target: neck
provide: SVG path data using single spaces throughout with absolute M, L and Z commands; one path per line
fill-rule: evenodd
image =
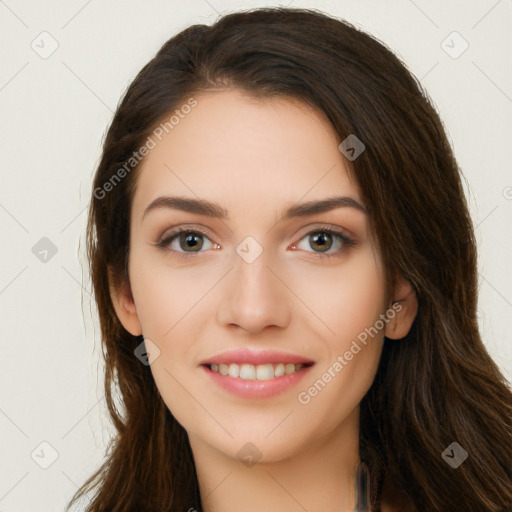
M 189 439 L 194 458 L 201 497 L 203 512 L 237 512 L 241 509 L 247 512 L 260 512 L 264 510 L 278 510 L 282 512 L 295 512 L 299 510 L 321 510 L 325 512 L 352 512 L 354 508 L 354 497 L 355 471 L 359 458 L 359 412 L 358 407 L 345 421 L 323 438 L 317 439 L 305 446 L 298 446 L 294 454 L 274 461 L 269 453 L 265 452 L 264 442 L 255 442 L 255 446 L 261 446 L 262 457 L 255 465 L 245 464 L 235 457 L 220 451 L 204 441 L 189 433 Z M 244 446 L 248 440 L 238 442 L 232 441 L 235 446 Z

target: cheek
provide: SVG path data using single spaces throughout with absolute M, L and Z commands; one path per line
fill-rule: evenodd
M 211 304 L 212 300 L 211 293 L 220 277 L 206 266 L 199 265 L 195 268 L 174 268 L 157 259 L 134 250 L 130 262 L 130 276 L 133 295 L 145 338 L 149 338 L 159 349 L 159 355 L 150 366 L 155 382 L 165 403 L 179 421 L 184 421 L 191 413 L 193 406 L 188 389 L 195 372 L 199 372 L 196 340 L 204 338 L 203 330 L 208 328 L 205 320 L 212 318 Z
M 177 333 L 184 324 L 190 330 L 190 318 L 196 315 L 202 300 L 211 290 L 218 278 L 205 266 L 198 266 L 194 268 L 173 268 L 171 263 L 167 264 L 161 256 L 157 258 L 134 251 L 130 264 L 130 276 L 133 294 L 139 318 L 142 325 L 144 336 L 158 340 L 167 345 L 169 340 L 175 337 Z
M 340 264 L 335 273 L 317 269 L 303 286 L 301 293 L 308 297 L 312 308 L 328 329 L 321 327 L 316 331 L 323 341 L 324 356 L 308 382 L 304 384 L 301 404 L 310 403 L 320 416 L 325 408 L 332 408 L 333 414 L 330 420 L 333 426 L 358 404 L 373 382 L 378 366 L 383 345 L 383 323 L 380 316 L 386 311 L 385 296 L 385 283 L 382 268 L 372 252 L 360 254 L 344 266 Z
M 165 404 L 180 424 L 191 427 L 193 420 L 202 414 L 200 407 L 191 397 L 201 395 L 202 390 L 194 389 L 192 385 L 197 377 L 199 371 L 197 349 L 195 341 L 204 337 L 200 332 L 204 327 L 204 319 L 208 316 L 206 300 L 201 300 L 215 284 L 211 275 L 202 277 L 194 276 L 189 272 L 180 272 L 161 265 L 148 266 L 148 271 L 141 272 L 134 282 L 133 290 L 137 300 L 137 309 L 145 338 L 151 339 L 160 350 L 159 355 L 149 367 L 158 390 Z
M 344 351 L 361 332 L 375 324 L 381 314 L 385 312 L 385 287 L 383 271 L 379 261 L 369 249 L 360 252 L 338 266 L 310 268 L 307 273 L 302 269 L 297 269 L 295 282 L 299 284 L 297 295 L 304 298 L 304 302 L 325 326 L 316 330 L 320 337 L 324 339 L 330 348 Z

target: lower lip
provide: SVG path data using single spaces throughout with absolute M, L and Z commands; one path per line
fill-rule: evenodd
M 298 371 L 268 380 L 247 380 L 223 375 L 217 372 L 212 371 L 206 366 L 201 367 L 214 382 L 224 389 L 239 397 L 251 399 L 258 399 L 269 398 L 279 394 L 295 386 L 309 371 L 313 365 L 305 367 Z

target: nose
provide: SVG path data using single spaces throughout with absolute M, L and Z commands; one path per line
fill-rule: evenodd
M 267 258 L 265 250 L 261 255 L 253 261 L 249 263 L 237 255 L 234 260 L 234 267 L 227 275 L 221 291 L 221 297 L 218 310 L 218 321 L 224 326 L 237 326 L 248 333 L 256 334 L 270 326 L 284 328 L 289 324 L 291 317 L 291 294 L 286 285 L 286 280 Z

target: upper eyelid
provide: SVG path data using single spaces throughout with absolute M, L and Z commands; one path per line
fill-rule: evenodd
M 186 224 L 178 224 L 180 225 L 173 226 L 166 228 L 158 238 L 158 241 L 163 241 L 168 238 L 176 236 L 183 232 L 196 232 L 209 238 L 212 239 L 212 237 L 209 233 L 209 230 L 205 228 L 199 227 L 194 226 Z

